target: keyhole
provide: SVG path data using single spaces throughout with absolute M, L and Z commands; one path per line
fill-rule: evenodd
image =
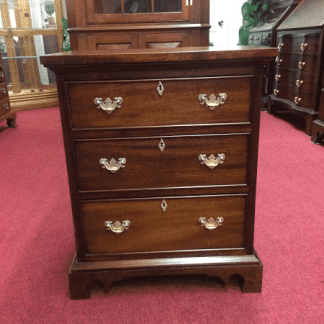
M 159 95 L 162 96 L 163 92 L 164 92 L 164 88 L 162 82 L 160 81 L 158 85 L 157 89 L 156 89 Z
M 168 205 L 167 204 L 165 200 L 163 199 L 162 203 L 161 204 L 162 211 L 165 212 L 166 210 Z

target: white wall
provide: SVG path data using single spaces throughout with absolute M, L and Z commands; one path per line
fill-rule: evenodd
M 216 47 L 237 45 L 239 41 L 239 29 L 242 25 L 242 19 L 241 8 L 244 2 L 248 0 L 210 0 L 210 22 L 211 26 L 210 33 L 210 42 L 213 43 Z M 218 21 L 223 21 L 223 25 L 219 26 Z

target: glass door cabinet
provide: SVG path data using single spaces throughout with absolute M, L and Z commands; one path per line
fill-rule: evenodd
M 209 0 L 66 0 L 71 46 L 72 50 L 88 50 L 92 51 L 101 50 L 110 50 L 134 48 L 155 48 L 189 46 L 209 46 Z
M 178 21 L 189 20 L 188 12 L 189 2 L 187 6 L 186 0 L 175 0 L 171 1 L 155 0 L 86 0 L 87 16 L 88 23 L 114 23 L 137 22 L 158 22 L 171 20 Z

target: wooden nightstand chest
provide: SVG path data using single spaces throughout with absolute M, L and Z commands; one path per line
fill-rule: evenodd
M 69 273 L 71 299 L 89 298 L 88 289 L 93 282 L 99 282 L 107 288 L 114 282 L 127 277 L 172 274 L 205 274 L 219 277 L 226 282 L 235 276 L 241 278 L 243 292 L 261 292 L 262 265 L 253 248 L 256 179 L 262 67 L 277 55 L 277 49 L 245 47 L 217 51 L 208 47 L 165 50 L 139 50 L 98 54 L 78 52 L 41 57 L 42 63 L 56 72 L 69 178 L 77 251 Z

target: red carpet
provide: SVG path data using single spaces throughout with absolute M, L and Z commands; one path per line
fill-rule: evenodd
M 1 257 L 0 268 L 0 323 L 65 323 L 275 323 L 324 323 L 324 147 L 310 143 L 310 139 L 299 129 L 287 122 L 262 112 L 260 140 L 255 237 L 255 247 L 264 265 L 263 294 L 242 294 L 237 286 L 224 288 L 217 280 L 194 278 L 161 278 L 146 280 L 142 279 L 130 280 L 113 286 L 109 292 L 94 290 L 90 300 L 74 301 L 69 300 L 67 273 L 74 251 L 74 239 L 62 137 L 58 107 L 40 110 L 17 112 L 18 128 L 0 132 L 0 199 L 1 203 L 0 248 Z

